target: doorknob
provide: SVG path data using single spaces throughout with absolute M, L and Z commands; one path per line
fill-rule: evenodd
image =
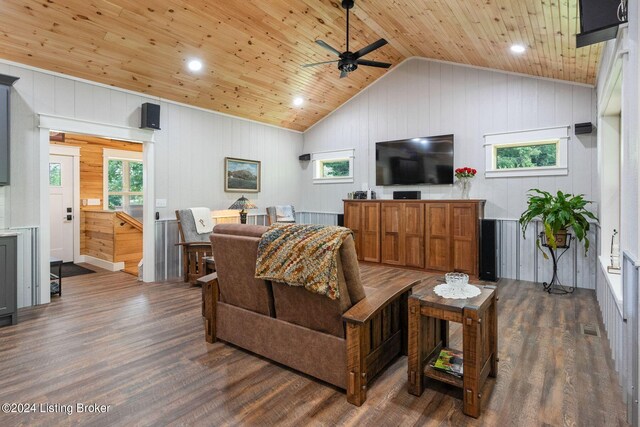
M 63 219 L 67 221 L 71 221 L 73 220 L 73 216 L 71 215 L 66 215 Z

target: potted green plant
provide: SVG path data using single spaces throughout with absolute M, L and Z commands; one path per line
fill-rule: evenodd
M 590 242 L 587 236 L 590 226 L 589 219 L 597 222 L 598 218 L 591 212 L 586 209 L 586 205 L 593 202 L 585 200 L 583 194 L 575 195 L 564 193 L 559 190 L 555 196 L 548 192 L 537 189 L 531 189 L 528 193 L 528 207 L 522 214 L 519 220 L 524 238 L 526 238 L 526 229 L 530 222 L 536 219 L 541 219 L 544 229 L 544 236 L 549 247 L 553 249 L 566 246 L 567 228 L 572 229 L 578 241 L 584 242 L 585 255 L 588 251 Z M 535 243 L 542 252 L 539 235 Z M 543 256 L 547 257 L 543 250 Z

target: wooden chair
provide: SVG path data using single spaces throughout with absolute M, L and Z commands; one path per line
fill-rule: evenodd
M 272 206 L 266 208 L 267 219 L 268 225 L 270 225 L 277 222 L 282 223 L 295 223 L 295 208 L 291 205 L 280 205 L 278 206 Z
M 175 210 L 181 242 L 175 245 L 182 247 L 183 257 L 183 280 L 193 285 L 197 284 L 197 279 L 206 274 L 206 257 L 212 257 L 212 248 L 209 238 L 210 234 L 197 234 L 192 213 L 188 208 L 184 210 Z

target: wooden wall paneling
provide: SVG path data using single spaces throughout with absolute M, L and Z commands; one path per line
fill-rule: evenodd
M 477 275 L 478 271 L 478 238 L 477 234 L 478 224 L 477 204 L 473 203 L 454 203 L 450 205 L 451 225 L 452 253 L 452 270 L 466 273 L 470 275 Z
M 86 234 L 85 246 L 82 251 L 82 254 L 105 260 L 110 262 L 114 262 L 114 225 L 113 218 L 115 214 L 113 212 L 99 211 L 87 211 L 84 213 L 85 223 L 85 236 Z
M 345 202 L 344 207 L 344 221 L 345 227 L 349 228 L 353 231 L 355 244 L 358 260 L 363 260 L 362 244 L 363 234 L 363 207 L 361 203 L 349 202 Z
M 425 268 L 425 205 L 422 203 L 404 203 L 404 241 L 402 245 L 405 249 L 404 258 L 406 266 L 421 268 Z
M 446 272 L 451 271 L 451 240 L 450 236 L 451 224 L 451 217 L 449 204 L 445 203 L 429 203 L 425 205 L 426 211 L 426 266 L 428 269 L 442 271 Z
M 361 252 L 363 253 L 362 258 L 364 261 L 375 262 L 380 262 L 380 203 L 369 202 L 362 204 L 362 215 L 363 219 L 362 226 Z
M 405 205 L 402 203 L 391 203 L 385 202 L 381 204 L 381 262 L 393 265 L 405 265 L 405 240 L 406 230 Z
M 105 148 L 136 152 L 142 152 L 143 148 L 143 144 L 82 135 L 70 134 L 65 134 L 65 142 L 55 141 L 55 145 L 80 147 L 80 200 L 93 199 L 100 199 L 100 206 L 80 206 L 80 253 L 84 254 L 87 247 L 86 224 L 86 220 L 85 216 L 87 211 L 100 211 L 104 209 L 104 194 L 103 189 L 104 185 L 103 156 L 103 151 Z

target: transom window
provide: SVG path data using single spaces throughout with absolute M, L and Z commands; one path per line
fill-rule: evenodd
M 333 152 L 314 153 L 312 156 L 314 176 L 313 174 L 314 183 L 330 183 L 353 182 L 353 150 L 342 150 Z
M 568 175 L 568 152 L 569 126 L 556 127 L 531 130 L 490 134 L 485 134 L 486 171 L 485 178 L 533 176 Z
M 104 208 L 108 210 L 124 211 L 135 218 L 141 219 L 143 211 L 143 172 L 142 153 L 117 150 L 104 149 L 104 179 L 105 197 Z

